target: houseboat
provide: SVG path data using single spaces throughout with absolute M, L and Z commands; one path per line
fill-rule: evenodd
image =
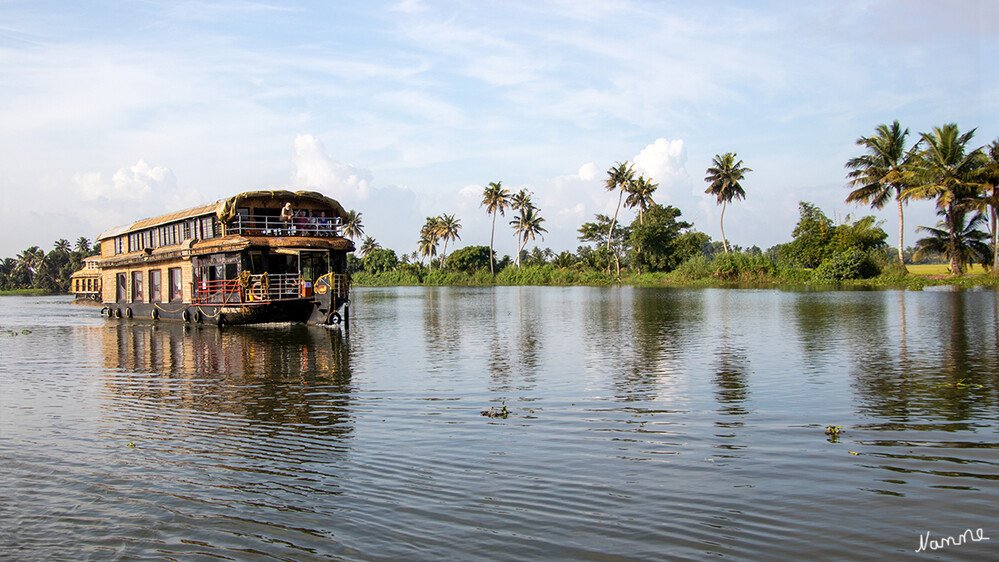
M 100 270 L 97 263 L 101 260 L 100 256 L 91 256 L 83 259 L 83 268 L 72 274 L 70 280 L 70 290 L 75 296 L 77 301 L 86 302 L 99 302 L 101 298 L 101 285 Z
M 98 237 L 101 253 L 74 274 L 71 287 L 78 298 L 93 295 L 103 304 L 102 313 L 108 317 L 182 321 L 188 323 L 239 324 L 281 322 L 337 324 L 348 315 L 349 285 L 346 269 L 347 254 L 356 248 L 341 232 L 347 215 L 340 203 L 315 191 L 250 191 L 211 204 L 143 220 L 107 230 Z

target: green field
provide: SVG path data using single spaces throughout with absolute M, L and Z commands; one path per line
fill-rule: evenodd
M 918 265 L 907 265 L 907 268 L 910 273 L 920 275 L 949 275 L 949 264 L 920 264 Z M 979 264 L 972 264 L 965 273 L 969 274 L 981 274 L 986 272 Z

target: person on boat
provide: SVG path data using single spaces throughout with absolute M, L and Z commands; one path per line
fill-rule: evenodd
M 293 225 L 292 223 L 295 213 L 291 206 L 291 202 L 286 202 L 285 206 L 282 208 L 280 216 L 281 221 L 284 223 L 286 231 L 290 231 Z
M 326 213 L 320 210 L 317 222 L 318 230 L 318 234 L 322 236 L 327 236 L 332 235 L 331 228 L 332 230 L 332 222 L 330 218 L 326 217 Z
M 304 210 L 300 210 L 295 220 L 295 224 L 298 235 L 308 235 L 309 220 Z

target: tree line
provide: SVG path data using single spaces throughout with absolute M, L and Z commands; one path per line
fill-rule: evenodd
M 834 280 L 906 275 L 906 264 L 945 260 L 952 275 L 963 275 L 974 262 L 995 274 L 999 204 L 999 139 L 979 148 L 971 145 L 975 130 L 963 133 L 952 123 L 922 134 L 911 146 L 905 145 L 908 133 L 897 121 L 855 141 L 864 153 L 846 162 L 847 203 L 864 203 L 877 210 L 894 201 L 899 211 L 899 247 L 892 252 L 885 242 L 888 236 L 875 216 L 847 217 L 837 225 L 819 208 L 806 201 L 799 202 L 800 217 L 789 242 L 763 250 L 755 247 L 745 250 L 728 242 L 723 229 L 726 205 L 747 196 L 742 185 L 751 169 L 733 152 L 716 155 L 705 172 L 706 192 L 722 207 L 719 221 L 720 243 L 682 219 L 682 210 L 653 200 L 658 185 L 635 172 L 633 164 L 618 162 L 608 170 L 604 185 L 618 199 L 613 216 L 598 215 L 578 228 L 578 251 L 556 254 L 549 249 L 526 250 L 526 243 L 544 235 L 543 218 L 525 189 L 513 194 L 499 182 L 491 182 L 484 189 L 481 205 L 492 219 L 489 246 L 471 246 L 446 254 L 447 243 L 459 239 L 460 219 L 448 214 L 428 218 L 420 233 L 417 252 L 398 256 L 393 250 L 383 249 L 370 237 L 365 238 L 349 268 L 367 281 L 363 274 L 421 282 L 434 271 L 487 272 L 494 277 L 512 267 L 548 265 L 581 273 L 600 272 L 615 279 L 646 273 L 676 273 L 675 277 L 830 279 Z M 936 225 L 917 227 L 927 235 L 911 247 L 904 247 L 904 205 L 908 200 L 933 199 L 941 219 Z M 499 259 L 494 250 L 496 219 L 508 210 L 517 214 L 510 222 L 518 243 L 516 256 Z M 635 209 L 638 217 L 629 225 L 618 222 L 621 207 Z
M 81 236 L 73 246 L 66 239 L 60 239 L 55 242 L 52 250 L 47 253 L 38 246 L 32 246 L 19 253 L 16 257 L 0 259 L 0 291 L 34 290 L 55 293 L 69 291 L 71 275 L 82 267 L 83 259 L 98 253 L 99 247 L 92 247 L 90 240 Z

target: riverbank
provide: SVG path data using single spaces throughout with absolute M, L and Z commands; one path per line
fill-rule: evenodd
M 42 296 L 64 294 L 65 293 L 39 289 L 17 289 L 15 290 L 0 290 L 0 296 Z
M 983 271 L 979 268 L 964 276 L 954 276 L 946 273 L 946 266 L 909 266 L 909 274 L 892 271 L 867 279 L 838 280 L 816 279 L 812 270 L 800 269 L 773 270 L 765 269 L 734 271 L 724 274 L 701 272 L 682 269 L 667 273 L 625 274 L 620 277 L 602 272 L 558 268 L 550 264 L 544 265 L 505 268 L 494 277 L 487 271 L 472 272 L 439 270 L 423 273 L 404 272 L 396 270 L 379 273 L 358 272 L 353 275 L 352 285 L 362 287 L 412 286 L 565 286 L 572 285 L 595 286 L 626 285 L 646 287 L 714 288 L 811 287 L 859 289 L 864 288 L 889 288 L 919 290 L 929 286 L 943 286 L 999 288 L 999 278 Z

